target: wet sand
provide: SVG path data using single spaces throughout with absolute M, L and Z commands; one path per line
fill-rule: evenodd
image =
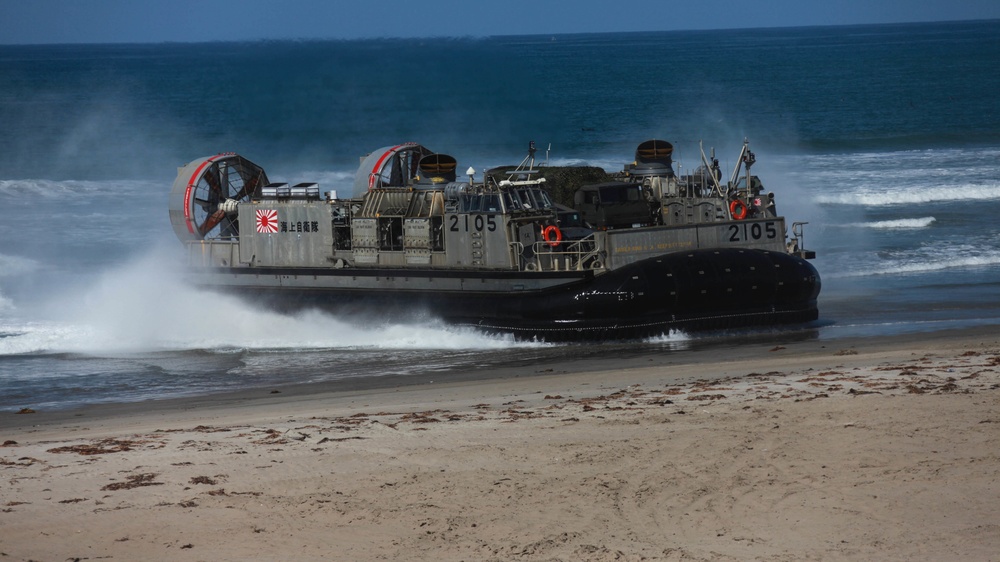
M 524 367 L 399 384 L 299 386 L 196 398 L 104 406 L 61 412 L 0 412 L 0 560 L 748 560 L 999 560 L 1000 537 L 1000 328 L 989 327 L 966 331 L 851 340 L 747 343 L 730 348 L 557 367 Z

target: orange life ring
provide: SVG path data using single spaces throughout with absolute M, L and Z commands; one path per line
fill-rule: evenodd
M 732 218 L 736 220 L 741 220 L 746 218 L 748 211 L 748 207 L 742 200 L 736 199 L 731 202 L 730 206 L 730 210 Z
M 549 225 L 542 230 L 542 237 L 549 246 L 554 247 L 558 246 L 562 240 L 562 232 L 554 225 Z

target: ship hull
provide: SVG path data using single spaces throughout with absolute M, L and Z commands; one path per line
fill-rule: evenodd
M 193 280 L 198 285 L 245 297 L 280 310 L 322 309 L 340 313 L 357 313 L 367 320 L 435 317 L 452 324 L 470 326 L 486 332 L 514 334 L 516 338 L 554 341 L 624 339 L 660 335 L 672 329 L 697 330 L 808 322 L 818 319 L 817 298 L 821 287 L 818 273 L 809 262 L 787 253 L 764 250 L 725 248 L 668 253 L 598 274 L 593 271 L 520 272 L 516 271 L 364 268 L 221 268 L 196 272 Z

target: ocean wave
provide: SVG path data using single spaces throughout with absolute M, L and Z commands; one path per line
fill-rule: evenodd
M 783 163 L 799 165 L 805 160 L 807 167 L 822 169 L 829 173 L 843 173 L 862 169 L 873 172 L 892 171 L 917 176 L 931 173 L 954 174 L 956 169 L 966 170 L 971 167 L 986 166 L 991 168 L 996 166 L 996 161 L 1000 156 L 1000 149 L 994 146 L 970 148 L 939 148 L 929 149 L 812 153 L 807 156 L 783 154 L 775 155 L 775 159 Z
M 927 273 L 952 269 L 988 267 L 1000 265 L 1000 255 L 983 255 L 979 256 L 952 257 L 938 260 L 913 260 L 909 261 L 897 260 L 882 266 L 824 274 L 830 278 L 849 278 L 894 275 L 901 275 Z
M 904 190 L 855 192 L 831 194 L 823 194 L 816 196 L 816 203 L 824 204 L 870 206 L 914 205 L 938 202 L 961 201 L 975 200 L 979 201 L 1000 199 L 1000 188 L 996 185 L 966 185 Z
M 936 221 L 935 217 L 921 217 L 923 218 L 901 219 L 880 221 L 855 223 L 835 224 L 829 226 L 848 228 L 896 229 L 916 229 L 929 227 Z
M 342 190 L 352 188 L 356 170 L 314 170 L 286 169 L 282 167 L 269 168 L 266 162 L 261 164 L 266 168 L 269 180 L 273 182 L 286 182 L 292 184 L 303 182 L 313 182 L 319 185 L 321 192 L 333 190 L 337 191 L 339 196 L 350 196 Z
M 85 341 L 89 335 L 73 327 L 39 322 L 30 322 L 22 324 L 14 324 L 0 325 L 0 333 L 5 334 L 0 340 L 0 356 L 43 353 L 61 348 L 67 340 Z
M 154 193 L 165 193 L 169 191 L 164 181 L 128 180 L 114 180 L 102 181 L 80 180 L 17 179 L 15 180 L 0 180 L 0 197 L 9 198 L 14 201 L 35 199 L 54 200 L 65 198 L 75 199 L 83 197 L 99 197 L 108 196 L 121 197 Z

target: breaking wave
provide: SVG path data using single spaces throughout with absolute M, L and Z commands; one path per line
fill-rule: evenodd
M 839 224 L 834 226 L 849 228 L 893 229 L 916 229 L 929 227 L 936 221 L 935 217 L 921 217 L 923 218 L 903 219 L 867 222 Z
M 77 180 L 19 179 L 15 180 L 0 180 L 0 196 L 9 197 L 13 200 L 28 198 L 40 198 L 46 200 L 57 200 L 63 198 L 97 197 L 106 196 L 120 197 L 127 194 L 165 193 L 164 181 L 145 181 L 125 180 L 103 181 Z
M 907 190 L 855 192 L 832 194 L 821 194 L 816 196 L 816 201 L 821 204 L 872 206 L 913 205 L 937 202 L 964 201 L 974 200 L 979 201 L 1000 199 L 1000 185 L 967 185 L 965 186 L 944 186 Z
M 830 278 L 844 278 L 892 275 L 900 275 L 941 271 L 952 269 L 1000 266 L 1000 254 L 989 254 L 988 255 L 957 257 L 938 260 L 904 259 L 894 260 L 883 265 L 861 269 L 847 270 L 825 274 Z

